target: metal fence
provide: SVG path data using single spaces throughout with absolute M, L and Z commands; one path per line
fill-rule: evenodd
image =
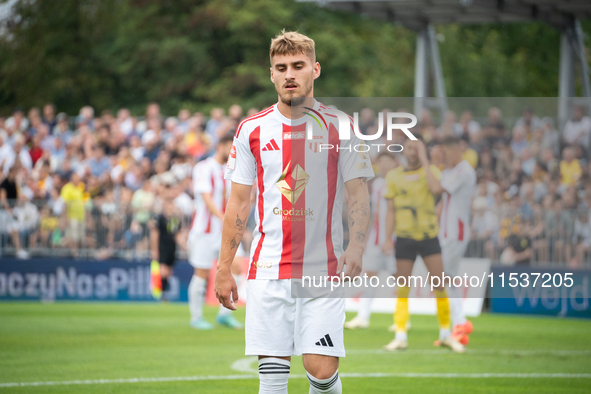
M 96 259 L 104 259 L 113 257 L 127 259 L 150 258 L 149 221 L 160 211 L 157 207 L 146 208 L 112 202 L 97 203 L 90 200 L 80 203 L 81 215 L 76 215 L 72 206 L 62 202 L 46 200 L 31 201 L 23 200 L 9 202 L 10 208 L 0 208 L 0 253 L 8 255 L 20 253 L 21 257 L 36 256 L 69 256 Z M 490 209 L 472 212 L 471 239 L 466 253 L 466 257 L 485 257 L 499 263 L 503 252 L 513 242 L 527 238 L 532 251 L 529 264 L 536 266 L 548 266 L 591 267 L 591 227 L 588 210 L 545 210 L 535 207 L 531 209 Z M 180 245 L 176 250 L 180 258 L 186 257 L 185 246 L 193 215 L 181 215 Z M 248 244 L 251 234 L 244 234 Z

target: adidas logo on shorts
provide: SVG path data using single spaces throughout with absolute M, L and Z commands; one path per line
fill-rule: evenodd
M 317 342 L 314 344 L 318 346 L 329 347 L 334 347 L 333 343 L 329 335 L 330 334 L 327 334 Z

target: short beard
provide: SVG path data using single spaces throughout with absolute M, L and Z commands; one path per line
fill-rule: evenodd
M 291 107 L 297 107 L 303 104 L 306 99 L 306 97 L 285 97 L 281 96 L 281 101 L 285 104 Z

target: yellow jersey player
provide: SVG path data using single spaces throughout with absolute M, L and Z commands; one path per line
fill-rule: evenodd
M 421 140 L 407 140 L 404 145 L 403 153 L 407 163 L 389 172 L 386 177 L 386 197 L 388 208 L 386 215 L 386 240 L 383 245 L 383 253 L 392 254 L 394 247 L 390 241 L 393 231 L 396 235 L 396 249 L 395 253 L 398 283 L 406 285 L 398 287 L 398 296 L 394 318 L 396 329 L 395 339 L 383 348 L 390 351 L 401 350 L 408 348 L 407 323 L 409 319 L 408 296 L 410 289 L 410 278 L 417 255 L 421 256 L 431 276 L 442 276 L 443 266 L 440 244 L 438 238 L 438 218 L 435 210 L 436 194 L 441 187 L 439 181 L 440 171 L 435 165 L 430 165 L 425 145 Z M 437 303 L 437 313 L 440 329 L 439 344 L 460 353 L 465 351 L 464 346 L 451 336 L 450 321 L 450 304 L 444 287 L 434 287 Z

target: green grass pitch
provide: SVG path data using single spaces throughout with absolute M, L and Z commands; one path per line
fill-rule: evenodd
M 0 393 L 258 393 L 258 382 L 255 372 L 256 363 L 244 358 L 244 333 L 220 327 L 208 332 L 192 330 L 188 324 L 188 309 L 186 305 L 172 304 L 98 303 L 0 303 Z M 391 322 L 391 315 L 373 314 L 371 328 L 361 331 L 346 331 L 345 340 L 348 356 L 340 361 L 344 393 L 527 393 L 588 393 L 591 389 L 591 322 L 582 320 L 485 314 L 473 320 L 474 332 L 466 354 L 455 354 L 431 346 L 438 332 L 435 316 L 413 316 L 408 351 L 394 354 L 379 350 L 394 336 L 385 329 Z M 309 393 L 300 357 L 293 357 L 289 393 Z M 87 384 L 49 385 L 45 382 L 66 382 L 91 380 Z M 43 382 L 43 385 L 16 387 L 6 383 Z M 217 308 L 206 308 L 206 317 L 213 322 Z M 236 316 L 243 322 L 245 309 L 240 309 Z M 131 382 L 133 378 L 155 379 L 151 381 Z M 222 378 L 233 375 L 232 380 Z M 209 375 L 211 380 L 201 380 Z

